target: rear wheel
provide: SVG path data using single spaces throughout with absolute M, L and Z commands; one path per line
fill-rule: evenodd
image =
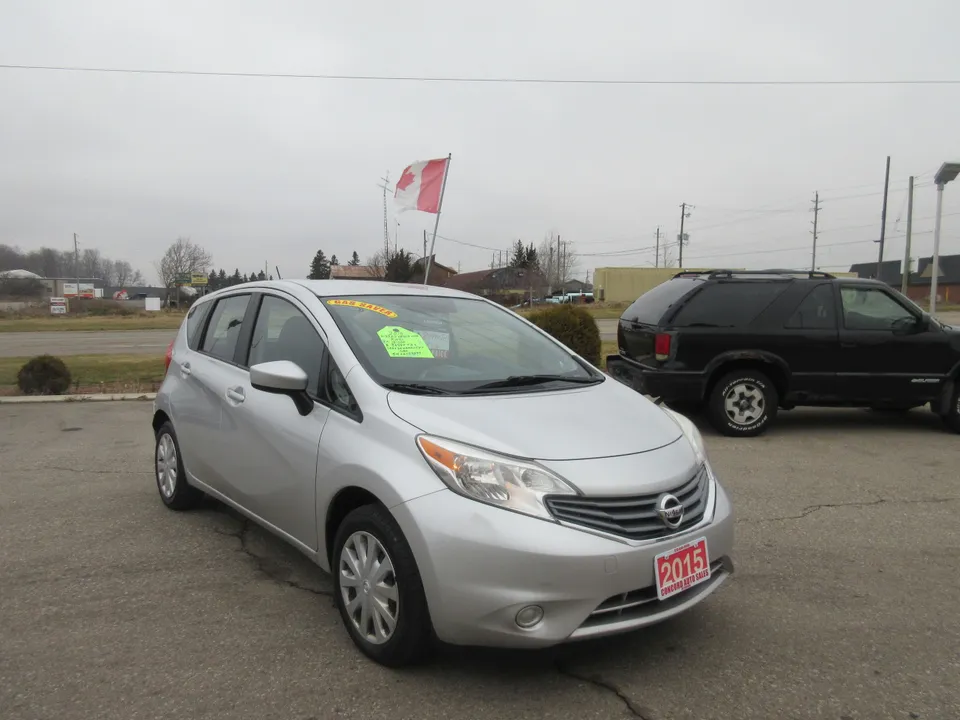
M 960 433 L 960 384 L 955 389 L 947 412 L 941 416 L 946 427 L 950 430 L 956 433 Z
M 411 550 L 395 520 L 381 505 L 367 505 L 350 512 L 337 529 L 332 558 L 335 600 L 344 624 L 354 642 L 364 654 L 382 665 L 397 667 L 413 664 L 426 658 L 434 648 L 433 630 L 419 572 Z
M 737 437 L 750 437 L 759 435 L 764 432 L 776 416 L 778 408 L 778 394 L 772 382 L 765 374 L 752 369 L 731 372 L 724 376 L 714 387 L 709 400 L 709 411 L 711 422 L 719 432 L 725 435 Z
M 187 483 L 178 441 L 171 423 L 167 421 L 156 431 L 155 464 L 155 473 L 157 485 L 162 500 L 167 507 L 174 510 L 185 510 L 194 507 L 202 497 L 202 492 Z

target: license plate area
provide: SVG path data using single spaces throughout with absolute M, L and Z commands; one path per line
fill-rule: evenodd
M 657 555 L 654 562 L 658 600 L 664 600 L 709 579 L 711 575 L 710 564 L 706 538 L 702 537 Z

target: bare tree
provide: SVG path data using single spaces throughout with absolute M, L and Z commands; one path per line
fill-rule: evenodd
M 155 268 L 163 286 L 169 289 L 176 285 L 178 278 L 196 273 L 204 273 L 212 264 L 212 256 L 202 247 L 194 243 L 188 238 L 180 237 L 168 247 L 161 260 L 155 263 Z
M 548 282 L 548 292 L 556 292 L 567 282 L 575 277 L 577 272 L 578 259 L 573 242 L 562 240 L 558 234 L 549 231 L 537 249 L 537 257 L 540 269 Z
M 143 284 L 143 279 L 142 274 L 138 271 L 134 270 L 130 263 L 126 261 L 115 261 L 112 265 L 108 283 L 115 286 L 122 286 L 129 285 L 134 286 Z
M 379 250 L 367 260 L 366 265 L 370 268 L 371 278 L 376 279 L 382 279 L 386 277 L 387 264 L 389 259 L 383 250 Z
M 667 268 L 674 267 L 678 248 L 679 247 L 678 243 L 664 243 L 661 250 L 660 267 Z

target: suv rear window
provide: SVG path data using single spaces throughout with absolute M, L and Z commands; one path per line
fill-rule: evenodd
M 671 325 L 678 327 L 739 327 L 749 324 L 779 296 L 789 284 L 785 282 L 758 281 L 748 282 L 721 282 L 710 284 L 694 295 L 678 312 Z
M 649 325 L 657 325 L 668 309 L 704 281 L 692 278 L 679 278 L 664 282 L 646 292 L 631 304 L 621 317 L 626 320 Z

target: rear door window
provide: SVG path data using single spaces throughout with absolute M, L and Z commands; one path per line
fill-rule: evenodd
M 213 310 L 202 345 L 202 351 L 222 360 L 233 363 L 239 338 L 250 298 L 249 293 L 220 299 Z
M 677 327 L 743 327 L 755 319 L 788 287 L 786 282 L 719 282 L 706 286 L 691 298 L 682 306 L 671 324 Z
M 818 285 L 805 296 L 784 327 L 791 329 L 836 329 L 837 325 L 833 287 L 827 283 Z
M 634 301 L 623 314 L 622 319 L 648 325 L 657 325 L 669 309 L 691 291 L 700 285 L 704 281 L 690 278 L 679 278 L 664 282 L 646 292 Z

